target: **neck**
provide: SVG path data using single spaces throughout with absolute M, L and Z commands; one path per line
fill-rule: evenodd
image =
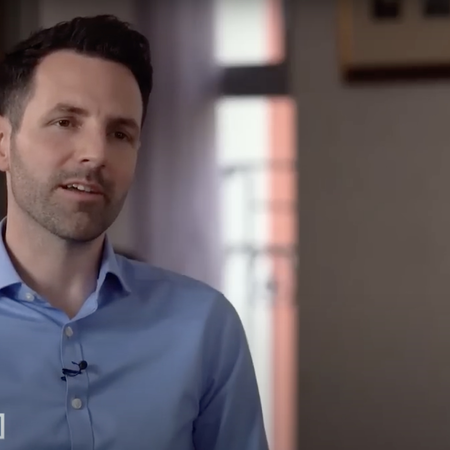
M 47 301 L 53 306 L 64 311 L 70 316 L 74 316 L 91 293 L 95 290 L 104 239 L 104 235 L 88 243 L 79 243 L 67 242 L 53 235 L 36 223 L 29 220 L 22 220 L 12 213 L 8 212 L 5 236 L 5 245 L 12 261 L 21 279 L 41 297 Z

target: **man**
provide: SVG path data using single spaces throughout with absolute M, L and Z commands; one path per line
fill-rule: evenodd
M 120 212 L 134 175 L 142 126 L 152 85 L 152 70 L 147 39 L 113 16 L 100 16 L 73 20 L 39 31 L 7 53 L 0 66 L 0 170 L 6 173 L 8 198 L 7 217 L 1 224 L 0 255 L 0 414 L 4 414 L 1 450 L 268 450 L 255 376 L 243 329 L 234 309 L 220 293 L 194 280 L 116 255 L 104 234 Z

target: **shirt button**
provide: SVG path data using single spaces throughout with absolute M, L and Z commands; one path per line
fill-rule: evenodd
M 33 301 L 34 299 L 34 295 L 28 292 L 28 293 L 25 294 L 25 299 L 28 301 Z
M 71 403 L 73 408 L 78 410 L 81 409 L 82 405 L 82 401 L 78 398 L 74 398 Z
M 71 327 L 69 326 L 65 328 L 65 335 L 70 338 L 73 334 L 73 331 Z

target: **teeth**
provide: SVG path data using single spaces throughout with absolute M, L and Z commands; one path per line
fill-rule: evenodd
M 93 192 L 90 188 L 82 185 L 74 184 L 73 184 L 66 186 L 70 189 L 71 188 L 86 192 L 91 193 L 89 192 Z

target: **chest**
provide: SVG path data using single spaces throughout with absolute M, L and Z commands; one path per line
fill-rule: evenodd
M 0 413 L 5 414 L 5 439 L 0 448 L 7 450 L 20 450 L 24 448 L 45 449 L 116 450 L 130 448 L 136 450 L 149 448 L 187 450 L 192 449 L 192 427 L 197 416 L 201 389 L 200 352 L 193 340 L 176 333 L 160 333 L 157 326 L 136 327 L 132 329 L 117 327 L 99 327 L 94 330 L 76 323 L 63 326 L 49 320 L 27 320 L 22 317 L 6 318 L 0 314 Z M 63 367 L 76 369 L 72 362 L 87 361 L 88 368 L 77 376 L 61 379 Z

